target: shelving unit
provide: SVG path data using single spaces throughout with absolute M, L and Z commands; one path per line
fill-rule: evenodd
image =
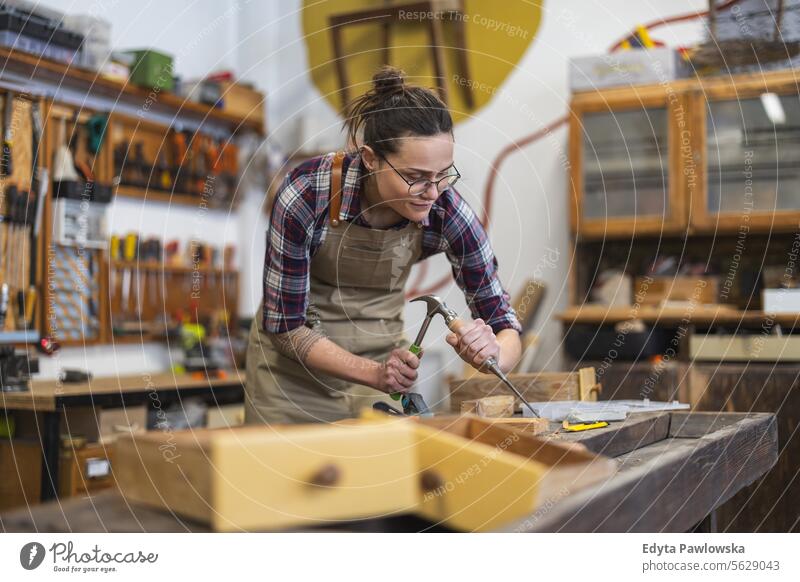
M 39 165 L 48 168 L 52 179 L 52 166 L 56 150 L 61 143 L 59 134 L 61 119 L 68 120 L 67 136 L 72 134 L 75 120 L 83 124 L 91 114 L 104 114 L 110 117 L 101 150 L 91 164 L 97 182 L 113 185 L 113 195 L 161 204 L 166 203 L 211 210 L 230 211 L 233 206 L 228 200 L 217 201 L 171 188 L 167 190 L 120 184 L 115 170 L 113 151 L 115 132 L 123 131 L 124 139 L 145 135 L 156 147 L 175 131 L 185 132 L 190 142 L 201 139 L 223 144 L 234 144 L 239 136 L 246 133 L 265 134 L 264 124 L 256 117 L 238 117 L 206 105 L 186 101 L 181 97 L 103 78 L 92 71 L 0 47 L 0 58 L 5 63 L 0 75 L 0 88 L 39 101 L 43 116 L 44 134 L 40 146 Z M 111 262 L 107 250 L 100 248 L 89 251 L 98 287 L 96 304 L 91 307 L 97 319 L 96 331 L 78 338 L 63 338 L 58 341 L 63 345 L 87 345 L 132 340 L 128 336 L 113 337 L 110 279 L 117 268 L 133 269 L 137 276 L 176 279 L 199 273 L 205 280 L 212 279 L 220 283 L 219 293 L 226 298 L 224 307 L 235 316 L 238 296 L 238 273 L 207 268 L 167 267 L 138 263 L 129 265 Z M 53 322 L 52 270 L 48 268 L 48 256 L 57 245 L 53 238 L 54 191 L 51 179 L 43 208 L 43 223 L 37 247 L 36 285 L 42 291 L 38 294 L 35 327 L 44 335 L 58 334 L 58 329 L 48 322 Z M 165 339 L 163 333 L 135 335 L 136 341 Z M 30 175 L 19 182 L 30 184 Z
M 762 266 L 785 262 L 800 221 L 800 189 L 796 167 L 800 152 L 793 144 L 800 131 L 799 87 L 793 70 L 726 77 L 685 79 L 663 84 L 580 92 L 573 95 L 570 128 L 571 229 L 575 237 L 575 265 L 570 275 L 570 307 L 560 318 L 568 324 L 608 325 L 635 317 L 653 325 L 675 325 L 682 317 L 667 311 L 587 305 L 589 291 L 601 270 L 615 268 L 630 271 L 642 268 L 647 259 L 672 253 L 682 262 L 696 260 L 721 273 L 735 250 L 736 239 L 743 231 L 749 243 L 745 253 L 759 259 L 755 274 L 736 272 L 732 285 L 739 286 L 744 276 L 757 276 Z M 770 319 L 793 327 L 798 317 L 795 313 L 769 319 L 761 310 L 756 284 L 749 293 L 735 294 L 722 305 L 709 308 L 699 305 L 690 313 L 690 321 L 699 325 L 754 325 Z M 776 125 L 767 116 L 761 100 L 765 93 L 781 102 L 786 118 Z M 753 183 L 746 190 L 742 173 L 747 172 Z

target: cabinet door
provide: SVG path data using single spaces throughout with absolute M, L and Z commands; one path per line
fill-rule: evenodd
M 697 208 L 695 223 L 704 230 L 738 230 L 741 226 L 779 229 L 795 228 L 800 218 L 800 101 L 797 94 L 777 94 L 769 92 L 726 99 L 713 99 L 705 103 L 704 135 L 705 141 L 705 196 L 701 198 L 702 207 Z
M 572 148 L 574 198 L 573 227 L 583 236 L 627 236 L 637 233 L 655 233 L 680 230 L 686 224 L 676 198 L 680 180 L 673 177 L 672 166 L 674 132 L 670 107 L 663 101 L 618 109 L 610 105 L 598 110 L 576 111 L 573 115 L 571 140 Z

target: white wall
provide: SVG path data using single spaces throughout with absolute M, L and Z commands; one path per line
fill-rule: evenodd
M 107 12 L 114 25 L 114 41 L 117 46 L 155 46 L 178 55 L 177 71 L 193 75 L 229 65 L 268 92 L 268 125 L 271 139 L 288 149 L 296 146 L 299 119 L 312 120 L 305 126 L 313 142 L 308 149 L 338 147 L 340 136 L 337 115 L 314 87 L 306 71 L 307 63 L 300 21 L 301 0 L 270 2 L 204 0 L 188 2 L 116 2 Z M 706 1 L 641 3 L 618 0 L 552 0 L 544 3 L 542 24 L 529 49 L 490 104 L 456 128 L 457 162 L 465 178 L 460 189 L 478 210 L 492 160 L 503 147 L 532 133 L 568 110 L 567 62 L 570 57 L 605 52 L 614 41 L 638 25 L 676 14 L 705 9 Z M 572 257 L 568 225 L 566 172 L 563 162 L 567 133 L 562 129 L 513 155 L 501 168 L 501 179 L 496 188 L 489 234 L 500 262 L 500 277 L 513 296 L 534 273 L 548 284 L 548 294 L 537 324 L 543 338 L 537 365 L 547 370 L 561 369 L 560 326 L 553 316 L 566 306 L 566 277 Z M 207 228 L 239 241 L 243 310 L 254 310 L 259 299 L 265 228 L 260 191 L 246 194 L 237 217 L 222 217 Z M 437 400 L 435 389 L 442 366 L 456 372 L 462 365 L 442 339 L 446 330 L 436 321 L 426 339 L 428 357 L 423 373 L 430 403 Z M 656 30 L 652 35 L 672 45 L 689 44 L 703 37 L 700 21 Z M 183 221 L 177 209 L 151 223 L 151 216 L 133 208 L 129 218 L 158 229 L 178 233 Z M 192 32 L 231 12 L 234 16 L 223 19 L 214 42 L 196 44 L 191 52 L 181 55 L 181 48 L 192 42 Z M 107 6 L 109 2 L 46 2 L 69 12 L 89 11 L 91 6 Z M 452 307 L 467 313 L 462 294 L 453 286 L 441 293 Z M 409 336 L 413 337 L 422 317 L 418 306 L 412 305 L 405 312 Z M 428 282 L 438 279 L 450 266 L 439 256 L 430 267 Z M 114 207 L 115 216 L 129 213 L 129 208 Z M 161 14 L 156 22 L 144 15 Z

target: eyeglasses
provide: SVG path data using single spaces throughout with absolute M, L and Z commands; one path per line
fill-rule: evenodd
M 381 156 L 387 163 L 408 185 L 408 194 L 411 196 L 419 196 L 429 189 L 431 184 L 435 184 L 438 193 L 440 194 L 445 191 L 448 187 L 453 186 L 461 176 L 453 163 L 452 168 L 456 174 L 449 174 L 437 180 L 422 179 L 411 181 L 409 180 L 393 166 L 385 156 Z

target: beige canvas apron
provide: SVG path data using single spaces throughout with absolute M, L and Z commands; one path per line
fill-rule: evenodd
M 309 303 L 306 315 L 307 324 L 321 331 L 332 341 L 351 353 L 380 362 L 394 349 L 410 345 L 403 333 L 404 287 L 412 267 L 421 255 L 422 231 L 418 224 L 410 222 L 402 229 L 389 230 L 373 229 L 340 221 L 342 198 L 341 186 L 343 153 L 339 152 L 334 156 L 331 180 L 331 201 L 327 234 L 311 261 Z M 247 357 L 245 407 L 245 422 L 249 424 L 273 423 L 328 422 L 356 416 L 363 407 L 370 407 L 379 400 L 398 406 L 389 396 L 371 388 L 355 384 L 315 371 L 276 351 L 262 327 L 259 309 L 251 327 Z

